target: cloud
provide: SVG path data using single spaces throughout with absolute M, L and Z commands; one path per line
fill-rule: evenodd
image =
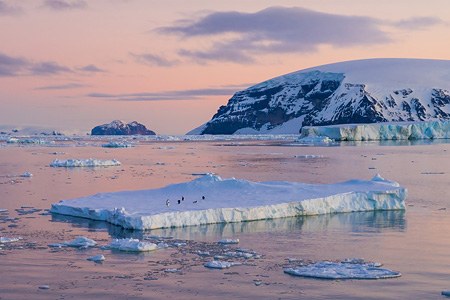
M 88 85 L 77 83 L 68 83 L 66 84 L 56 85 L 44 86 L 38 87 L 33 90 L 63 90 L 80 88 L 87 87 Z
M 130 55 L 134 58 L 136 62 L 155 66 L 162 67 L 168 67 L 176 65 L 179 62 L 175 60 L 170 60 L 162 56 L 149 53 L 140 54 L 136 54 L 130 53 Z
M 92 64 L 77 68 L 77 70 L 85 72 L 96 73 L 106 72 L 105 70 L 98 67 Z
M 74 72 L 70 68 L 51 61 L 35 62 L 25 58 L 19 57 L 15 57 L 0 53 L 0 77 L 28 76 L 30 75 L 41 76 L 46 76 L 59 74 L 64 73 L 69 73 Z
M 392 23 L 393 26 L 403 29 L 410 30 L 418 30 L 425 29 L 429 27 L 437 25 L 444 24 L 444 21 L 439 18 L 433 17 L 412 17 L 414 18 L 405 19 L 395 22 Z
M 393 26 L 411 30 L 422 29 L 442 23 L 440 19 L 432 17 L 417 17 L 395 22 L 364 16 L 354 16 L 326 13 L 298 7 L 271 7 L 252 13 L 247 13 L 234 11 L 209 13 L 200 17 L 189 20 L 179 20 L 172 25 L 155 29 L 157 33 L 174 35 L 189 39 L 201 38 L 209 40 L 211 44 L 209 48 L 186 48 L 178 50 L 178 55 L 191 59 L 197 62 L 222 61 L 241 63 L 254 63 L 259 55 L 272 54 L 305 53 L 318 51 L 320 46 L 325 45 L 335 47 L 349 47 L 378 45 L 392 42 L 391 33 L 385 30 L 386 26 Z
M 87 2 L 83 0 L 47 0 L 43 1 L 43 7 L 58 11 L 70 10 L 79 9 L 83 9 L 87 8 Z
M 34 64 L 30 67 L 30 70 L 32 74 L 37 75 L 52 75 L 56 74 L 72 72 L 73 71 L 69 68 L 50 61 L 51 62 L 42 62 Z
M 253 13 L 231 12 L 217 12 L 211 13 L 197 20 L 185 21 L 181 24 L 157 29 L 159 33 L 179 35 L 186 38 L 222 36 L 228 34 L 233 34 L 237 37 L 214 43 L 210 49 L 204 50 L 180 50 L 180 55 L 203 60 L 217 60 L 242 62 L 246 61 L 251 62 L 251 58 L 256 54 L 305 52 L 316 51 L 320 45 L 329 45 L 341 47 L 387 43 L 391 40 L 386 32 L 380 29 L 381 21 L 370 17 L 348 16 L 324 13 L 297 7 L 290 8 L 282 7 L 272 7 Z
M 5 2 L 6 1 L 0 0 L 0 16 L 5 15 L 14 15 L 18 14 L 22 12 L 22 9 L 19 7 L 10 5 Z
M 147 92 L 137 93 L 119 94 L 97 93 L 91 93 L 87 95 L 88 97 L 110 99 L 110 100 L 133 101 L 153 101 L 176 100 L 196 100 L 201 99 L 208 96 L 231 96 L 237 91 L 249 85 L 231 85 L 229 86 L 225 86 L 201 89 L 181 90 L 168 91 L 158 92 Z
M 16 76 L 23 72 L 28 67 L 29 63 L 26 59 L 15 57 L 13 57 L 0 53 L 0 77 L 7 77 Z

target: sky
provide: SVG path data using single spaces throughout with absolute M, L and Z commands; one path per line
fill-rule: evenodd
M 247 0 L 243 1 L 177 0 L 154 1 L 150 0 L 0 0 L 0 128 L 36 127 L 54 129 L 68 133 L 85 133 L 95 126 L 119 119 L 128 122 L 136 120 L 159 134 L 183 134 L 211 119 L 221 105 L 225 105 L 234 93 L 262 81 L 298 70 L 324 64 L 358 59 L 392 57 L 442 59 L 450 59 L 450 0 L 376 0 Z

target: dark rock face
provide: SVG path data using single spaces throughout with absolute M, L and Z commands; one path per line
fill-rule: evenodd
M 368 90 L 365 83 L 356 82 L 352 83 L 344 81 L 345 73 L 322 72 L 315 70 L 310 72 L 294 73 L 283 76 L 258 84 L 243 91 L 237 92 L 228 102 L 227 106 L 221 106 L 211 120 L 197 130 L 192 131 L 193 134 L 232 134 L 241 129 L 250 129 L 256 132 L 267 132 L 291 120 L 295 121 L 298 133 L 303 126 L 316 126 L 340 124 L 406 121 L 422 121 L 444 119 L 450 119 L 450 114 L 445 111 L 450 111 L 450 92 L 444 89 L 430 87 L 431 95 L 419 99 L 420 91 L 415 93 L 414 87 L 382 92 L 388 96 L 372 95 Z
M 119 120 L 115 120 L 108 124 L 105 124 L 94 127 L 91 131 L 91 135 L 155 135 L 155 132 L 148 129 L 142 124 L 135 121 L 127 124 Z

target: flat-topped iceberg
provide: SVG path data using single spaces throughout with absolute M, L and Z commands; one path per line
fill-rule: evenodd
M 301 131 L 301 138 L 298 140 L 310 139 L 327 137 L 334 140 L 345 141 L 360 141 L 383 140 L 409 140 L 432 139 L 446 139 L 450 138 L 450 121 L 431 121 L 427 122 L 396 122 L 382 123 L 360 124 L 348 124 L 324 126 L 319 126 L 303 127 Z
M 52 167 L 99 167 L 114 166 L 118 166 L 122 164 L 117 160 L 113 159 L 114 160 L 101 160 L 95 159 L 89 158 L 91 159 L 72 159 L 62 160 L 56 159 L 49 165 Z
M 307 265 L 293 268 L 288 268 L 284 269 L 285 273 L 296 276 L 307 277 L 322 279 L 381 279 L 394 278 L 402 275 L 398 272 L 379 267 L 379 264 L 360 262 L 338 262 L 322 261 Z
M 253 182 L 236 178 L 223 179 L 215 175 L 209 174 L 189 182 L 169 185 L 160 189 L 103 193 L 76 199 L 66 200 L 52 204 L 51 212 L 61 214 L 105 221 L 127 228 L 140 230 L 188 226 L 206 224 L 235 222 L 344 212 L 405 209 L 406 189 L 377 175 L 373 180 L 354 180 L 333 184 L 308 184 L 296 182 L 277 181 L 271 182 Z

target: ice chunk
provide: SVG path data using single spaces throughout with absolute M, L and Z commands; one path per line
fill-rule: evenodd
M 0 208 L 0 213 L 8 212 L 8 209 L 4 209 Z
M 218 241 L 218 244 L 237 244 L 239 243 L 239 239 L 222 239 Z
M 50 289 L 50 286 L 49 285 L 41 285 L 37 288 L 44 290 L 46 290 Z
M 132 147 L 132 145 L 127 143 L 121 142 L 117 142 L 111 141 L 111 142 L 104 144 L 102 144 L 102 147 L 109 148 L 127 148 Z
M 322 261 L 307 265 L 293 268 L 288 268 L 284 269 L 285 273 L 296 276 L 309 277 L 323 279 L 382 279 L 393 278 L 401 276 L 399 272 L 377 267 L 370 263 L 359 263 L 356 261 L 350 263 L 348 262 L 338 262 Z
M 122 164 L 117 160 L 113 159 L 114 160 L 101 160 L 95 159 L 89 158 L 91 159 L 74 159 L 62 160 L 56 159 L 49 165 L 52 167 L 97 167 L 114 166 L 118 166 Z
M 0 237 L 0 243 L 9 243 L 16 242 L 22 239 L 23 238 L 17 237 L 10 237 L 12 238 L 6 237 Z
M 324 158 L 324 156 L 322 155 L 307 154 L 305 155 L 294 155 L 295 158 L 308 159 Z
M 223 261 L 214 260 L 209 262 L 208 262 L 204 264 L 205 267 L 209 268 L 218 269 L 222 269 L 229 268 L 233 265 L 232 264 L 231 262 Z
M 297 142 L 301 144 L 310 145 L 314 145 L 329 144 L 333 142 L 333 140 L 326 136 L 323 136 L 320 135 L 316 136 L 303 136 L 298 139 Z
M 28 177 L 29 178 L 33 176 L 33 174 L 29 172 L 25 171 L 27 172 L 24 172 L 24 173 L 19 176 L 21 177 Z
M 65 246 L 72 247 L 83 248 L 92 247 L 96 245 L 97 243 L 93 240 L 83 236 L 79 236 L 74 239 L 75 240 L 69 241 L 67 241 L 63 243 Z
M 99 255 L 92 256 L 87 258 L 88 261 L 99 262 L 101 262 L 105 260 L 105 259 L 104 255 L 101 254 Z
M 445 290 L 441 292 L 442 295 L 448 297 L 450 297 L 450 290 Z
M 127 228 L 140 230 L 188 226 L 206 224 L 236 222 L 344 212 L 405 209 L 406 189 L 393 182 L 377 177 L 370 181 L 356 180 L 333 184 L 307 184 L 296 182 L 281 181 L 277 182 L 253 182 L 236 178 L 223 179 L 216 175 L 209 174 L 189 182 L 170 185 L 159 189 L 98 194 L 82 198 L 61 201 L 52 205 L 51 212 L 97 220 L 103 220 Z M 165 205 L 168 198 L 173 203 L 182 198 L 186 199 L 179 205 Z
M 131 238 L 127 239 L 123 239 L 116 239 L 111 242 L 108 247 L 111 249 L 120 250 L 118 251 L 139 252 L 143 252 L 152 251 L 158 249 L 158 248 L 157 244 L 152 243 L 143 241 L 136 239 Z

